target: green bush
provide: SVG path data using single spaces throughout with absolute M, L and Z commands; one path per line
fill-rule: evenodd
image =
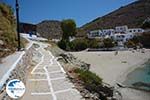
M 102 79 L 94 73 L 90 72 L 92 71 L 87 71 L 86 69 L 86 71 L 82 69 L 77 68 L 75 69 L 74 70 L 74 71 L 77 75 L 79 79 L 83 82 L 82 84 L 84 85 L 84 89 L 85 88 L 92 93 L 98 93 L 99 97 L 100 100 L 107 100 L 107 97 L 111 97 L 113 96 L 113 92 L 112 88 L 108 87 L 103 85 Z
M 69 48 L 73 51 L 79 51 L 84 50 L 88 47 L 88 43 L 86 42 L 89 42 L 85 39 L 77 39 L 75 40 L 70 43 L 70 47 L 72 48 Z
M 100 41 L 95 39 L 92 39 L 88 40 L 88 47 L 91 48 L 99 48 L 100 46 L 100 42 L 99 44 Z
M 66 50 L 67 46 L 67 41 L 65 40 L 60 40 L 62 41 L 58 42 L 58 45 L 61 49 Z
M 130 40 L 126 42 L 125 45 L 126 46 L 129 48 L 134 48 L 136 46 L 134 42 Z
M 70 42 L 66 40 L 61 40 L 59 43 L 58 41 L 58 45 L 61 49 L 69 51 L 79 51 L 84 50 L 88 48 L 99 48 L 100 46 L 99 41 L 95 39 L 90 39 L 90 40 L 82 38 L 80 39 L 75 39 L 74 41 Z
M 75 73 L 77 73 L 78 74 L 80 79 L 84 82 L 85 88 L 86 86 L 89 90 L 94 91 L 96 91 L 98 86 L 101 85 L 102 85 L 102 79 L 94 73 L 93 73 L 90 71 L 85 71 L 81 69 L 75 69 Z
M 138 45 L 140 41 L 140 37 L 136 36 L 135 36 L 131 39 L 129 40 L 135 43 L 134 44 Z
M 115 46 L 115 44 L 112 39 L 108 38 L 107 38 L 103 40 L 104 46 L 106 48 L 111 48 Z

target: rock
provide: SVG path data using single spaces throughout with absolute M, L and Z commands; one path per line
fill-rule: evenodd
M 4 43 L 1 39 L 0 41 L 0 45 L 4 45 Z
M 89 70 L 90 68 L 90 64 L 87 64 L 83 62 L 81 64 L 81 68 L 85 70 Z
M 94 95 L 93 93 L 91 97 L 95 100 L 99 100 L 99 94 L 98 93 L 94 93 Z
M 63 53 L 58 56 L 61 56 L 65 61 L 65 63 L 70 63 L 77 66 L 82 69 L 85 70 L 89 70 L 90 68 L 90 64 L 88 64 L 79 60 L 75 58 L 72 54 Z
M 86 98 L 90 98 L 91 97 L 90 93 L 87 93 L 83 96 Z
M 132 85 L 138 88 L 141 87 L 145 87 L 150 88 L 150 83 L 138 82 L 137 82 L 133 84 Z

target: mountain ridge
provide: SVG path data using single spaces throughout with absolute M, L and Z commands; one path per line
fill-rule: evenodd
M 83 35 L 92 30 L 99 29 L 114 28 L 116 26 L 127 25 L 131 28 L 136 27 L 141 27 L 141 25 L 146 18 L 150 17 L 150 0 L 140 0 L 136 1 L 125 6 L 120 7 L 120 8 L 105 15 L 101 17 L 99 17 L 88 23 L 84 25 L 79 28 L 80 31 L 85 32 L 83 33 L 79 32 L 79 34 L 83 34 Z
M 62 33 L 61 24 L 61 22 L 56 20 L 45 20 L 41 22 L 36 25 L 36 31 L 43 37 L 50 39 L 60 39 L 62 35 L 63 31 Z

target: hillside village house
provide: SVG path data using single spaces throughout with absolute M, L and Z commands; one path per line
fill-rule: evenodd
M 114 29 L 103 29 L 102 32 L 105 38 L 107 36 L 112 37 L 115 31 Z
M 123 42 L 124 43 L 130 39 L 132 39 L 134 36 L 134 34 L 130 33 L 125 34 L 127 33 L 117 33 L 119 34 L 114 34 L 114 37 L 113 35 L 114 40 L 116 40 L 118 42 Z
M 115 30 L 113 29 L 106 29 L 102 30 L 96 30 L 92 31 L 88 34 L 88 38 L 99 38 L 112 37 L 114 34 Z
M 137 35 L 139 35 L 144 32 L 144 30 L 140 28 L 133 28 L 129 29 L 127 25 L 123 25 L 125 26 L 118 26 L 114 28 L 116 29 L 110 29 L 98 30 L 90 31 L 88 35 L 88 38 L 105 38 L 106 37 L 113 38 L 115 41 L 124 43 L 125 42 Z
M 88 35 L 87 33 L 88 37 L 88 38 L 92 39 L 93 38 L 100 38 L 104 35 L 103 34 L 101 30 L 93 30 L 95 31 L 90 31 Z
M 128 33 L 131 33 L 135 35 L 135 36 L 140 35 L 142 35 L 140 34 L 144 32 L 145 31 L 141 28 L 130 28 L 132 29 L 128 29 Z
M 120 32 L 127 33 L 128 31 L 128 26 L 124 25 L 125 26 L 119 26 L 115 27 L 115 32 L 118 33 L 122 33 Z

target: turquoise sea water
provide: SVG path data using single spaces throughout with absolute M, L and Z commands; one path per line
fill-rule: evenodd
M 137 88 L 146 90 L 150 91 L 150 60 L 147 62 L 143 65 L 142 64 L 143 67 L 138 68 L 133 71 L 127 75 L 127 78 L 124 83 L 125 85 L 132 86 Z

